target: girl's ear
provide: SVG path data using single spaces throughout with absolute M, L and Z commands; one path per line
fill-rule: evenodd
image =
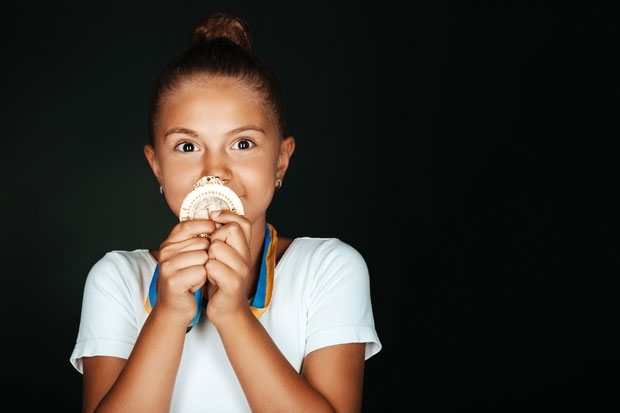
M 160 185 L 164 185 L 161 178 L 161 170 L 153 146 L 149 144 L 145 144 L 144 149 L 144 154 L 152 170 Z
M 295 149 L 295 141 L 294 137 L 291 136 L 284 138 L 280 145 L 280 151 L 276 167 L 276 175 L 281 179 L 283 179 L 287 169 L 289 165 L 290 159 Z

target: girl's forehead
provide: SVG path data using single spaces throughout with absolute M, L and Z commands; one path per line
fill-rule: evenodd
M 179 110 L 181 111 L 198 108 L 208 109 L 212 111 L 227 108 L 233 112 L 244 111 L 252 111 L 259 112 L 263 115 L 268 115 L 267 111 L 268 105 L 265 105 L 258 92 L 242 86 L 234 82 L 226 81 L 228 82 L 215 82 L 188 84 L 170 91 L 164 98 L 161 103 L 162 112 Z
M 203 76 L 199 77 L 186 78 L 177 83 L 175 87 L 170 89 L 162 98 L 161 102 L 162 106 L 170 103 L 174 104 L 181 100 L 187 99 L 188 96 L 194 96 L 201 95 L 205 97 L 210 96 L 216 98 L 226 97 L 226 98 L 246 101 L 249 103 L 264 105 L 264 96 L 257 90 L 249 86 L 247 82 L 239 79 L 226 77 L 210 77 Z
M 257 130 L 261 130 L 270 135 L 277 134 L 277 127 L 275 123 L 273 114 L 260 98 L 256 92 L 231 81 L 209 81 L 191 85 L 187 83 L 181 87 L 170 91 L 161 103 L 160 108 L 155 124 L 156 135 L 160 136 L 168 130 L 182 128 L 189 130 L 217 133 L 218 130 L 232 130 L 248 125 L 253 125 Z

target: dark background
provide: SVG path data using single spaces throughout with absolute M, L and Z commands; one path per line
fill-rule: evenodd
M 365 411 L 472 412 L 610 412 L 620 410 L 619 306 L 620 186 L 618 161 L 619 115 L 619 8 L 611 2 L 565 1 L 558 6 L 541 2 L 446 1 L 380 2 L 248 2 L 144 2 L 143 6 L 109 2 L 19 2 L 3 12 L 2 34 L 2 229 L 2 358 L 4 387 L 1 411 L 80 411 L 81 377 L 68 362 L 77 333 L 83 283 L 90 266 L 108 250 L 156 247 L 174 223 L 141 150 L 145 140 L 145 101 L 150 82 L 164 63 L 184 47 L 190 29 L 202 16 L 215 11 L 232 11 L 247 19 L 255 32 L 255 48 L 281 75 L 291 129 L 298 143 L 283 189 L 277 193 L 268 217 L 282 235 L 336 236 L 356 247 L 368 259 L 376 324 L 384 349 L 366 363 Z

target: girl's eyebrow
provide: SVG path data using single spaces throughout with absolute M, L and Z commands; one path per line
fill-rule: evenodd
M 167 131 L 164 135 L 164 137 L 166 137 L 172 134 L 178 134 L 176 133 L 188 135 L 194 138 L 198 138 L 198 134 L 194 131 L 189 129 L 177 127 L 178 128 L 173 128 Z
M 264 134 L 265 130 L 262 128 L 258 126 L 250 125 L 245 125 L 230 131 L 232 132 L 229 133 L 234 134 L 250 130 L 259 132 Z

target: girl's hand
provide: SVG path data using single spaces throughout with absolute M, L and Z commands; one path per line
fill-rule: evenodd
M 207 250 L 208 259 L 205 265 L 208 283 L 204 293 L 208 297 L 207 317 L 216 325 L 226 317 L 239 311 L 245 311 L 249 308 L 248 295 L 251 285 L 254 280 L 251 276 L 252 264 L 250 248 L 251 230 L 251 224 L 245 217 L 230 211 L 221 210 L 211 214 L 211 218 L 215 223 L 217 229 L 210 233 L 210 244 Z
M 173 315 L 186 326 L 193 320 L 196 312 L 196 302 L 194 296 L 194 292 L 203 287 L 207 279 L 207 272 L 205 266 L 208 260 L 208 250 L 211 244 L 209 238 L 203 235 L 213 233 L 217 225 L 212 220 L 200 219 L 179 222 L 160 246 L 159 261 L 159 274 L 157 282 L 157 305 L 158 311 L 166 311 Z

